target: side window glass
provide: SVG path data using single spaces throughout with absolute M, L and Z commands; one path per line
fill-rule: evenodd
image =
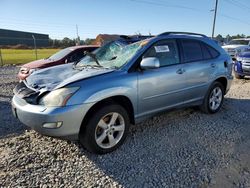
M 68 61 L 71 62 L 77 61 L 81 59 L 84 55 L 84 51 L 80 50 L 81 51 L 78 51 L 69 56 Z
M 219 52 L 210 46 L 206 44 L 202 43 L 200 43 L 201 47 L 202 47 L 203 57 L 205 59 L 212 59 L 218 57 L 219 53 Z
M 203 59 L 208 60 L 206 59 L 211 59 L 212 57 L 207 47 L 205 46 L 208 46 L 202 43 L 200 43 L 201 45 L 202 50 L 203 54 Z
M 149 48 L 143 56 L 143 58 L 150 57 L 155 57 L 159 59 L 161 67 L 171 65 L 180 63 L 178 54 L 178 50 L 176 42 L 173 40 L 165 40 L 163 41 L 159 41 Z
M 184 61 L 185 62 L 189 62 L 202 60 L 203 58 L 202 50 L 199 42 L 194 40 L 182 40 L 183 53 Z
M 208 48 L 208 49 L 213 59 L 214 58 L 215 58 L 219 56 L 219 52 L 213 48 L 208 45 L 205 46 Z

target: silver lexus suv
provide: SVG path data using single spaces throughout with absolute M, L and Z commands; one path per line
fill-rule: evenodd
M 231 85 L 232 79 L 232 61 L 228 54 L 212 40 L 206 36 L 201 34 L 181 32 L 166 32 L 157 36 L 126 45 L 117 41 L 109 43 L 93 52 L 87 54 L 81 61 L 36 71 L 31 74 L 27 79 L 19 83 L 15 88 L 12 103 L 14 115 L 23 123 L 44 135 L 75 140 L 79 140 L 84 147 L 91 152 L 102 154 L 113 151 L 124 142 L 131 124 L 135 124 L 166 110 L 186 106 L 198 106 L 206 113 L 217 113 L 222 105 L 224 97 Z

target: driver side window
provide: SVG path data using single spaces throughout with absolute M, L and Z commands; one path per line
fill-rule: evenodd
M 159 59 L 160 63 L 160 67 L 162 67 L 176 64 L 180 63 L 177 45 L 175 40 L 161 40 L 163 41 L 159 41 L 154 44 L 147 50 L 143 56 L 143 58 L 150 57 L 155 57 Z

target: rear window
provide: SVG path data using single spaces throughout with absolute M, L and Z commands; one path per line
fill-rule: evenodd
M 185 62 L 189 62 L 202 60 L 203 59 L 203 55 L 200 43 L 199 41 L 191 40 L 182 40 L 183 55 L 184 61 Z

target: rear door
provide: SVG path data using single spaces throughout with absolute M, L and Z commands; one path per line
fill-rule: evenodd
M 214 49 L 203 42 L 198 40 L 184 39 L 182 39 L 181 42 L 183 58 L 183 62 L 185 65 L 186 74 L 187 78 L 187 85 L 188 89 L 187 94 L 184 98 L 185 102 L 190 102 L 198 100 L 203 98 L 207 90 L 207 88 L 211 79 L 211 78 L 215 72 L 217 66 L 216 57 L 218 57 L 219 53 Z
M 138 102 L 139 116 L 142 116 L 168 108 L 182 104 L 183 100 L 183 95 L 185 95 L 185 91 L 186 83 L 185 73 L 183 70 L 183 64 L 180 63 L 179 52 L 176 41 L 172 39 L 160 41 L 151 46 L 145 53 L 142 58 L 155 57 L 159 59 L 160 63 L 160 68 L 144 70 L 138 73 Z

